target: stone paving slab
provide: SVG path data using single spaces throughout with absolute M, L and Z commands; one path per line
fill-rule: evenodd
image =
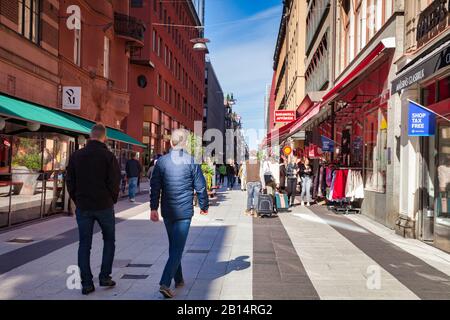
M 445 285 L 450 271 L 450 256 L 415 240 L 399 238 L 388 229 L 362 216 L 350 216 L 344 219 L 335 219 L 326 212 L 315 213 L 304 207 L 296 207 L 289 213 L 280 213 L 279 218 L 267 219 L 256 219 L 243 214 L 246 203 L 246 193 L 238 190 L 227 191 L 219 190 L 218 198 L 222 200 L 211 206 L 209 216 L 194 215 L 182 263 L 186 284 L 184 288 L 175 289 L 176 299 L 185 300 L 202 299 L 227 299 L 234 300 L 265 299 L 412 299 L 436 297 L 442 293 L 442 287 L 430 286 L 430 282 Z M 66 285 L 69 276 L 66 272 L 67 266 L 76 265 L 78 240 L 76 232 L 64 245 L 50 246 L 43 255 L 25 259 L 18 266 L 0 274 L 0 299 L 76 299 L 89 300 L 117 299 L 158 300 L 163 299 L 158 291 L 160 278 L 168 256 L 168 242 L 163 223 L 152 223 L 149 219 L 148 195 L 138 197 L 137 203 L 119 202 L 116 211 L 120 222 L 116 227 L 117 239 L 113 278 L 117 280 L 117 287 L 110 289 L 98 288 L 94 293 L 86 297 L 81 295 L 79 290 L 69 290 Z M 49 246 L 53 239 L 77 227 L 72 217 L 61 217 L 0 234 L 0 259 L 12 253 L 26 253 L 34 245 Z M 98 274 L 101 262 L 102 242 L 101 233 L 94 234 L 91 262 L 94 276 Z M 32 235 L 38 241 L 13 247 L 4 243 L 5 239 L 26 234 Z M 377 267 L 381 280 L 381 289 L 369 289 L 367 285 L 370 278 L 369 267 Z M 390 245 L 396 245 L 395 257 L 388 254 L 386 259 L 378 259 Z M 126 275 L 145 276 L 145 279 L 121 279 Z M 391 264 L 406 272 L 397 272 L 390 270 L 387 264 Z M 413 280 L 417 281 L 413 290 L 407 284 Z M 60 228 L 58 233 L 54 228 Z M 434 268 L 432 273 L 428 268 Z

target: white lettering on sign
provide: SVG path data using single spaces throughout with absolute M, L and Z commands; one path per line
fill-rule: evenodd
M 414 74 L 399 81 L 396 87 L 396 91 L 399 91 L 406 87 L 407 87 L 416 82 L 419 81 L 424 78 L 425 74 L 424 69 L 422 69 Z

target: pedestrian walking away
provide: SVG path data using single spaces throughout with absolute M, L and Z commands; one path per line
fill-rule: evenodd
M 235 180 L 236 173 L 234 163 L 230 162 L 226 167 L 227 181 L 227 188 L 228 190 L 232 190 L 234 188 Z
M 245 162 L 241 164 L 239 170 L 238 175 L 240 179 L 240 184 L 242 192 L 247 190 L 247 171 L 246 164 Z
M 192 217 L 194 213 L 193 200 L 195 191 L 197 195 L 201 214 L 205 215 L 208 213 L 209 203 L 206 182 L 201 169 L 200 165 L 196 164 L 193 157 L 185 151 L 187 139 L 187 132 L 182 129 L 177 129 L 172 132 L 171 141 L 172 148 L 169 153 L 158 160 L 153 171 L 150 184 L 151 186 L 150 205 L 151 209 L 151 220 L 155 222 L 159 221 L 159 215 L 158 210 L 161 201 L 161 214 L 163 218 L 169 241 L 169 257 L 165 266 L 160 282 L 160 292 L 167 298 L 171 298 L 175 295 L 170 288 L 173 279 L 176 288 L 184 285 L 184 279 L 182 271 L 181 261 L 191 222 Z
M 262 186 L 262 181 L 260 172 L 261 170 L 261 166 L 255 154 L 251 154 L 249 160 L 247 160 L 245 164 L 246 168 L 247 175 L 246 180 L 247 178 L 247 204 L 245 214 L 248 215 L 257 216 L 256 210 L 258 203 L 259 196 Z
M 300 175 L 302 181 L 301 200 L 301 204 L 302 206 L 306 203 L 307 206 L 309 206 L 311 202 L 311 189 L 313 173 L 313 168 L 309 159 L 310 158 L 304 157 L 302 162 L 299 167 Z
M 131 159 L 129 159 L 126 163 L 125 169 L 127 177 L 128 183 L 128 193 L 129 199 L 131 202 L 135 202 L 135 198 L 137 189 L 139 183 L 139 179 L 141 174 L 142 169 L 141 165 L 137 159 L 136 158 L 136 153 L 132 151 L 131 155 Z
M 222 187 L 223 186 L 226 174 L 227 174 L 227 166 L 225 164 L 221 164 L 219 167 L 220 180 L 219 183 Z
M 82 290 L 82 294 L 88 294 L 94 291 L 93 277 L 90 266 L 90 256 L 93 234 L 93 230 L 95 222 L 99 224 L 102 232 L 104 245 L 101 269 L 99 276 L 100 286 L 110 287 L 116 285 L 111 277 L 115 248 L 115 226 L 114 205 L 118 200 L 121 176 L 119 164 L 114 154 L 108 150 L 106 143 L 106 128 L 101 124 L 95 124 L 91 131 L 91 137 L 85 148 L 75 151 L 70 157 L 67 169 L 66 182 L 69 194 L 76 206 L 76 217 L 79 233 L 78 264 L 80 271 Z
M 298 170 L 297 159 L 295 156 L 291 156 L 288 164 L 286 168 L 287 186 L 288 197 L 289 201 L 289 205 L 290 207 L 294 206 L 295 202 L 295 198 L 296 196 L 298 179 L 297 178 L 298 174 Z

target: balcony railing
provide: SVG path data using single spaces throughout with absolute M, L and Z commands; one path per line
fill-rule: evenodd
M 306 44 L 307 52 L 309 52 L 311 46 L 314 38 L 315 38 L 318 31 L 319 26 L 321 25 L 326 13 L 329 11 L 330 5 L 330 0 L 312 0 L 312 1 L 308 9 L 307 21 L 306 32 Z
M 322 89 L 325 84 L 329 81 L 329 54 L 328 50 L 325 50 L 318 63 L 317 62 L 317 67 L 313 70 L 311 74 L 306 81 L 306 92 L 318 91 Z
M 146 28 L 145 24 L 137 18 L 116 12 L 114 15 L 114 26 L 115 34 L 118 36 L 134 42 L 140 46 L 144 46 L 144 35 Z

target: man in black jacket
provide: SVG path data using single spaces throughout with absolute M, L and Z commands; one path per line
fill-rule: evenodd
M 125 169 L 127 177 L 129 189 L 129 199 L 131 202 L 135 202 L 136 190 L 138 186 L 141 173 L 142 169 L 141 165 L 137 159 L 136 161 L 136 154 L 135 152 L 131 152 L 131 159 L 129 159 L 126 163 Z
M 91 138 L 86 147 L 75 152 L 71 155 L 67 169 L 67 175 L 66 180 L 68 191 L 76 206 L 76 216 L 79 232 L 78 264 L 80 269 L 82 289 L 82 294 L 88 294 L 94 291 L 93 277 L 90 266 L 90 254 L 92 242 L 94 222 L 98 222 L 101 228 L 104 242 L 102 263 L 99 278 L 100 286 L 112 287 L 116 284 L 111 278 L 112 266 L 115 248 L 115 226 L 114 205 L 118 200 L 121 172 L 116 158 L 113 153 L 108 150 L 106 144 L 106 128 L 101 124 L 96 124 L 91 131 Z

